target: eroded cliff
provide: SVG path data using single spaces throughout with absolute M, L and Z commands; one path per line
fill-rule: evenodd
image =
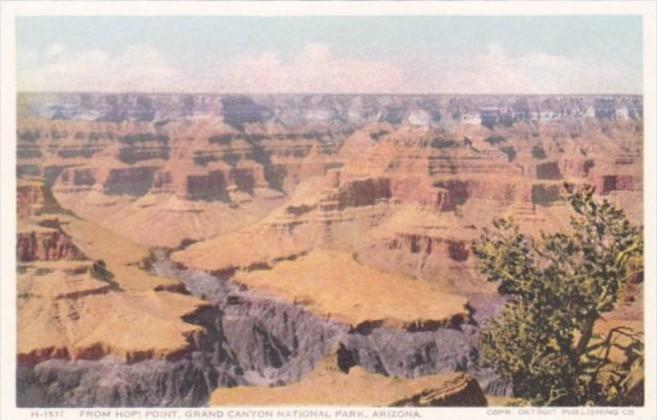
M 642 111 L 640 97 L 614 97 L 619 114 L 593 113 L 600 97 L 492 97 L 289 95 L 151 95 L 45 94 L 19 96 L 18 155 L 19 365 L 19 406 L 189 406 L 227 402 L 255 398 L 263 403 L 311 402 L 296 391 L 312 385 L 335 392 L 335 402 L 384 405 L 475 405 L 486 403 L 481 394 L 510 395 L 511 385 L 480 365 L 477 344 L 478 328 L 504 304 L 477 271 L 470 247 L 494 217 L 512 215 L 525 232 L 567 230 L 568 211 L 561 198 L 562 183 L 595 185 L 597 193 L 620 205 L 637 224 L 642 220 Z M 351 400 L 336 390 L 360 388 L 376 383 L 384 392 Z M 641 316 L 636 297 L 642 285 L 637 281 L 633 301 L 615 318 L 627 323 Z M 326 373 L 327 354 L 334 365 Z

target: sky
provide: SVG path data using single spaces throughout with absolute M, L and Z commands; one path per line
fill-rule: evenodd
M 393 16 L 337 17 L 306 16 L 284 17 L 209 16 L 141 17 L 17 17 L 17 84 L 20 91 L 187 92 L 251 93 L 434 93 L 457 94 L 594 94 L 617 93 L 640 94 L 642 90 L 642 29 L 640 16 Z

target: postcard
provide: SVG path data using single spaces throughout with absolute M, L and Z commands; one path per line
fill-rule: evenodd
M 2 419 L 261 419 L 608 418 L 657 419 L 655 400 L 656 156 L 656 5 L 650 2 L 276 2 L 10 2 L 2 2 Z

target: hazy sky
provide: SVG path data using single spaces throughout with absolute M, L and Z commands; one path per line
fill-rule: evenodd
M 469 17 L 432 16 L 413 17 L 21 17 L 17 19 L 18 90 L 73 91 L 303 92 L 484 93 L 642 93 L 642 41 L 641 18 L 637 16 Z

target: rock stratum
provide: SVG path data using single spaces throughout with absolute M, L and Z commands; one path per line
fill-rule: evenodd
M 643 223 L 642 148 L 642 98 L 632 96 L 249 95 L 53 94 L 19 94 L 17 139 L 18 399 L 19 406 L 181 406 L 251 404 L 486 405 L 486 396 L 511 397 L 512 385 L 480 365 L 477 343 L 478 328 L 504 304 L 477 270 L 469 248 L 495 216 L 511 216 L 529 233 L 567 230 L 569 212 L 561 197 L 563 182 L 594 185 L 597 193 L 621 207 L 635 223 Z M 642 324 L 641 278 L 637 278 L 624 304 L 604 320 L 611 325 Z
M 43 183 L 33 179 L 20 179 L 18 185 L 19 194 L 30 191 L 30 212 L 24 211 L 18 218 L 17 258 L 18 262 L 18 363 L 30 366 L 52 358 L 61 358 L 69 360 L 98 359 L 107 355 L 112 355 L 127 361 L 156 357 L 165 359 L 174 358 L 189 347 L 189 337 L 202 333 L 201 327 L 184 323 L 181 318 L 201 310 L 207 303 L 169 290 L 182 290 L 181 284 L 174 280 L 152 276 L 136 266 L 148 254 L 140 247 L 109 232 L 64 211 L 52 197 Z

